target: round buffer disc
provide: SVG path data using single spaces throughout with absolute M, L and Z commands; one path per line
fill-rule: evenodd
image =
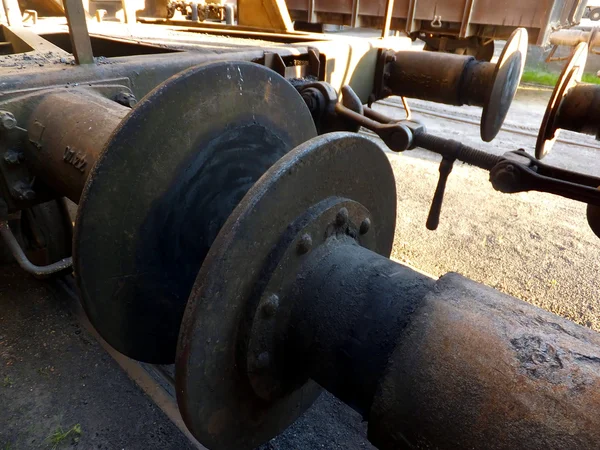
M 575 49 L 570 59 L 565 66 L 557 83 L 554 89 L 546 110 L 540 129 L 537 140 L 535 154 L 537 159 L 543 159 L 550 152 L 554 145 L 560 134 L 560 130 L 555 123 L 562 101 L 571 88 L 575 87 L 577 83 L 581 82 L 588 56 L 588 45 L 585 43 L 580 43 Z
M 316 129 L 307 106 L 293 86 L 270 69 L 248 62 L 218 62 L 195 67 L 176 75 L 160 85 L 139 102 L 110 138 L 88 180 L 80 202 L 74 238 L 74 265 L 83 305 L 93 325 L 110 345 L 129 357 L 149 363 L 168 364 L 174 361 L 181 319 L 193 284 L 204 259 L 223 224 L 246 193 L 267 170 L 293 148 L 316 136 Z
M 516 93 L 524 71 L 526 61 L 528 45 L 528 34 L 526 29 L 520 28 L 512 33 L 504 48 L 496 65 L 492 86 L 488 100 L 483 109 L 480 131 L 482 139 L 488 143 L 496 137 L 504 122 Z
M 300 146 L 272 167 L 248 193 L 227 221 L 210 251 L 195 283 L 182 324 L 176 364 L 176 385 L 179 408 L 187 426 L 202 444 L 212 449 L 252 449 L 279 434 L 299 417 L 312 403 L 320 391 L 312 380 L 272 400 L 261 398 L 254 392 L 245 368 L 246 355 L 242 341 L 247 318 L 255 315 L 258 305 L 262 275 L 272 263 L 283 238 L 298 220 L 317 205 L 337 198 L 360 204 L 369 211 L 372 223 L 368 249 L 389 257 L 393 245 L 396 217 L 396 197 L 395 178 L 388 159 L 380 145 L 366 137 L 351 133 L 332 133 L 315 138 Z M 321 245 L 327 236 L 314 233 L 313 246 Z

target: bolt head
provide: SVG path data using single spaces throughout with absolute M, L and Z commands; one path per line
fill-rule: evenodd
M 371 225 L 371 221 L 367 216 L 362 222 L 360 226 L 360 234 L 363 235 L 368 233 L 370 229 Z
M 397 58 L 395 54 L 389 53 L 388 52 L 385 59 L 386 63 L 392 63 L 397 61 Z
M 307 253 L 311 250 L 312 246 L 313 243 L 312 238 L 309 234 L 304 234 L 301 238 L 298 243 L 297 248 L 298 253 L 302 255 Z
M 15 117 L 11 112 L 5 111 L 0 111 L 0 125 L 1 125 L 3 129 L 8 130 L 14 129 L 17 125 L 17 121 Z
M 270 363 L 270 354 L 267 352 L 261 352 L 256 358 L 254 362 L 254 368 L 258 370 L 263 370 L 269 367 Z
M 272 294 L 265 302 L 263 305 L 262 310 L 265 316 L 270 317 L 274 316 L 279 308 L 280 300 L 278 296 L 274 294 Z
M 23 158 L 23 154 L 21 152 L 14 150 L 8 150 L 4 155 L 4 160 L 7 164 L 14 165 L 19 164 Z
M 131 108 L 137 104 L 137 100 L 133 94 L 128 92 L 121 92 L 116 95 L 115 100 L 118 103 L 124 106 Z
M 339 227 L 346 225 L 348 221 L 349 217 L 349 213 L 346 207 L 340 209 L 336 216 L 336 225 L 341 226 Z
M 32 190 L 30 186 L 23 182 L 18 182 L 13 186 L 12 191 L 12 195 L 19 200 L 24 201 L 30 201 L 35 199 L 36 195 L 35 190 Z

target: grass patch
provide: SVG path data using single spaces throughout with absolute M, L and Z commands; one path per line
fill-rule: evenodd
M 529 70 L 525 70 L 523 75 L 522 82 L 525 83 L 536 84 L 546 86 L 553 87 L 557 84 L 560 74 L 547 72 L 543 71 Z M 583 75 L 582 80 L 583 82 L 593 84 L 600 84 L 600 78 L 593 74 L 587 73 Z
M 72 441 L 77 442 L 82 433 L 82 430 L 80 424 L 76 424 L 70 429 L 65 431 L 59 426 L 54 432 L 49 435 L 47 439 L 51 446 L 52 450 L 55 450 L 64 443 L 65 443 L 68 438 L 72 438 Z

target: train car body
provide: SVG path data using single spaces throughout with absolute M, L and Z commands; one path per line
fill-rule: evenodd
M 459 40 L 478 39 L 506 39 L 518 26 L 528 29 L 531 44 L 546 45 L 551 32 L 561 28 L 568 28 L 580 22 L 586 7 L 585 2 L 578 0 L 549 0 L 533 1 L 503 0 L 499 1 L 489 0 L 395 0 L 391 9 L 391 29 L 405 32 L 409 35 L 433 38 L 447 37 Z M 303 22 L 345 25 L 356 27 L 382 28 L 385 24 L 388 4 L 385 0 L 368 1 L 352 0 L 287 0 L 287 5 L 294 20 Z

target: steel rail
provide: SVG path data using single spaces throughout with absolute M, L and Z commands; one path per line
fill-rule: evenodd
M 428 110 L 419 107 L 411 106 L 411 111 L 417 113 L 461 123 L 465 123 L 479 127 L 481 122 L 474 120 L 465 118 Z M 556 142 L 562 143 L 568 145 L 582 147 L 600 151 L 600 147 L 591 144 L 573 141 L 575 140 L 559 138 Z M 503 126 L 501 131 L 535 138 L 537 139 L 538 135 L 534 133 L 522 130 L 516 128 Z M 380 105 L 402 109 L 401 105 L 392 102 L 384 101 L 379 101 Z

